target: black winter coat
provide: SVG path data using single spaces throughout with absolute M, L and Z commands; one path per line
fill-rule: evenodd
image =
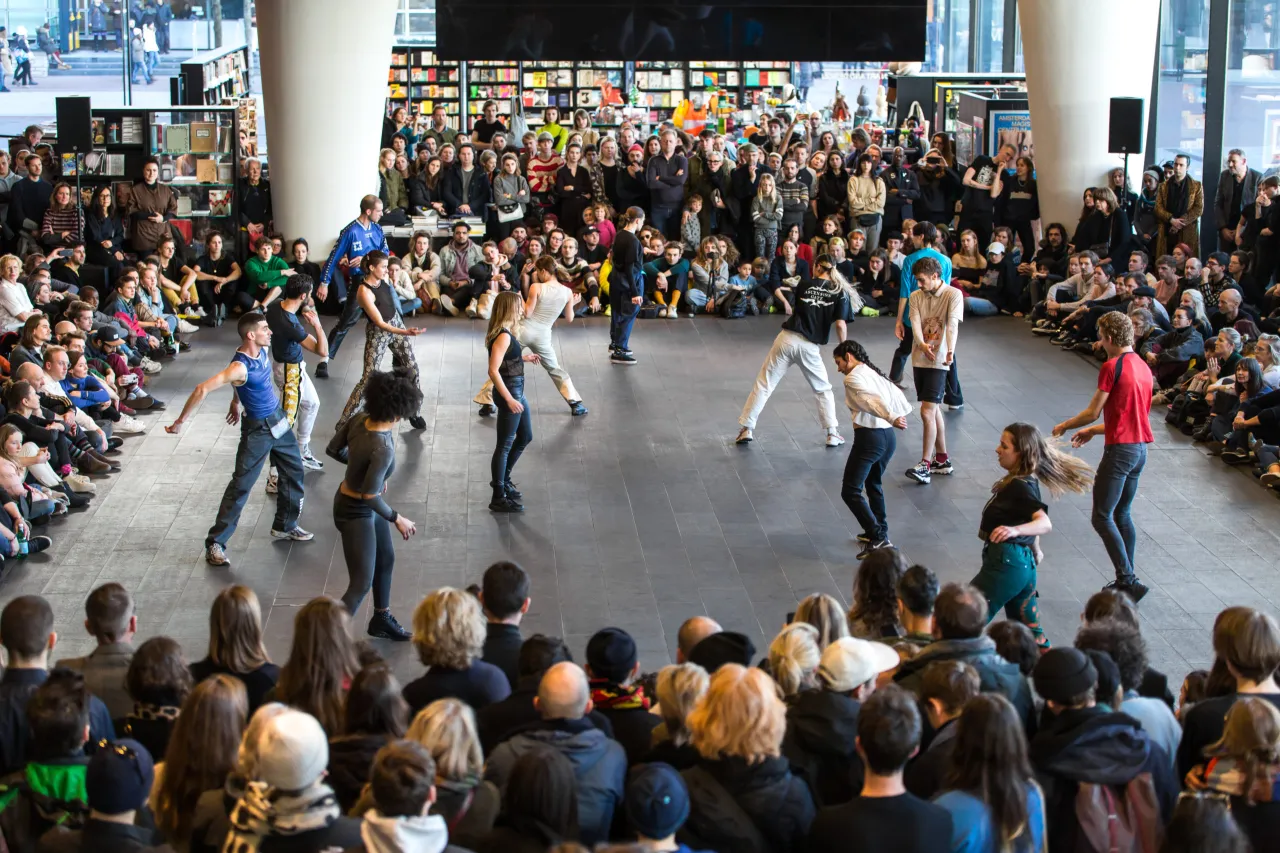
M 329 760 L 327 781 L 333 789 L 344 814 L 349 813 L 360 797 L 363 787 L 367 783 L 376 753 L 390 741 L 387 735 L 368 735 L 359 734 L 336 737 L 329 742 Z
M 790 762 L 792 772 L 807 783 L 817 808 L 845 803 L 858 794 L 863 783 L 863 766 L 854 746 L 860 703 L 846 695 L 820 690 L 800 692 L 788 702 L 787 728 L 782 747 L 783 756 Z
M 769 758 L 751 765 L 742 759 L 731 757 L 718 760 L 701 760 L 698 765 L 682 774 L 688 788 L 691 807 L 689 817 L 677 835 L 678 840 L 694 849 L 754 853 L 802 853 L 815 813 L 812 798 L 804 782 L 791 774 L 785 758 Z

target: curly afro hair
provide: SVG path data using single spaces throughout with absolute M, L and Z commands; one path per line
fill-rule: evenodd
M 378 371 L 371 374 L 365 386 L 365 408 L 372 420 L 384 422 L 407 418 L 418 414 L 422 400 L 422 393 L 410 377 L 402 373 Z

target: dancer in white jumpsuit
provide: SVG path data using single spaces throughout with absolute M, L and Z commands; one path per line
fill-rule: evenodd
M 573 416 L 580 416 L 588 413 L 567 371 L 559 365 L 552 343 L 552 328 L 557 319 L 563 317 L 566 322 L 573 322 L 575 307 L 582 297 L 558 281 L 555 274 L 556 260 L 548 255 L 539 258 L 535 266 L 531 285 L 525 303 L 525 319 L 519 330 L 519 343 L 538 357 L 567 403 Z M 496 412 L 493 402 L 493 382 L 487 380 L 473 401 L 480 405 L 480 415 L 488 417 Z
M 794 292 L 794 310 L 784 323 L 762 366 L 739 419 L 741 429 L 735 441 L 739 444 L 751 443 L 758 418 L 769 398 L 792 364 L 798 364 L 816 397 L 820 422 L 826 433 L 826 447 L 838 447 L 846 442 L 839 432 L 834 398 L 821 349 L 828 343 L 831 324 L 835 324 L 838 340 L 846 340 L 848 324 L 853 322 L 856 311 L 862 306 L 855 290 L 836 272 L 831 257 L 822 254 L 815 263 L 815 278 L 801 281 Z

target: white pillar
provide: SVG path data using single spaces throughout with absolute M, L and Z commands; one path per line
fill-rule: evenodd
M 1140 97 L 1149 109 L 1158 24 L 1159 0 L 1018 0 L 1033 132 L 1042 223 L 1064 222 L 1071 231 L 1079 215 L 1083 188 L 1100 185 L 1109 169 L 1123 165 L 1123 156 L 1107 153 L 1110 97 Z M 1130 155 L 1131 184 L 1138 187 L 1145 155 Z
M 360 197 L 377 190 L 376 173 L 397 0 L 257 0 L 257 20 L 275 226 L 289 239 L 302 235 L 310 243 L 313 260 L 322 263 L 342 227 L 358 216 Z

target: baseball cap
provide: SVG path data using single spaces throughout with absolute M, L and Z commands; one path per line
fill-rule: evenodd
M 1005 251 L 1005 247 L 1004 244 L 998 241 L 993 241 L 987 248 L 987 253 L 1003 255 Z
M 97 330 L 94 335 L 95 342 L 102 344 L 110 344 L 122 342 L 122 337 L 118 328 L 113 325 L 106 325 Z
M 690 801 L 686 785 L 682 777 L 671 765 L 660 762 L 638 765 L 630 774 L 624 800 L 626 815 L 633 829 L 641 836 L 647 839 L 661 840 L 670 837 L 683 825 L 690 812 Z
M 554 137 L 551 133 L 544 131 L 538 133 L 536 140 L 537 142 L 548 141 L 554 141 Z
M 900 658 L 897 652 L 885 644 L 848 637 L 844 637 L 830 644 L 823 652 L 817 672 L 819 678 L 828 690 L 841 693 L 851 691 L 880 674 L 898 666 Z

